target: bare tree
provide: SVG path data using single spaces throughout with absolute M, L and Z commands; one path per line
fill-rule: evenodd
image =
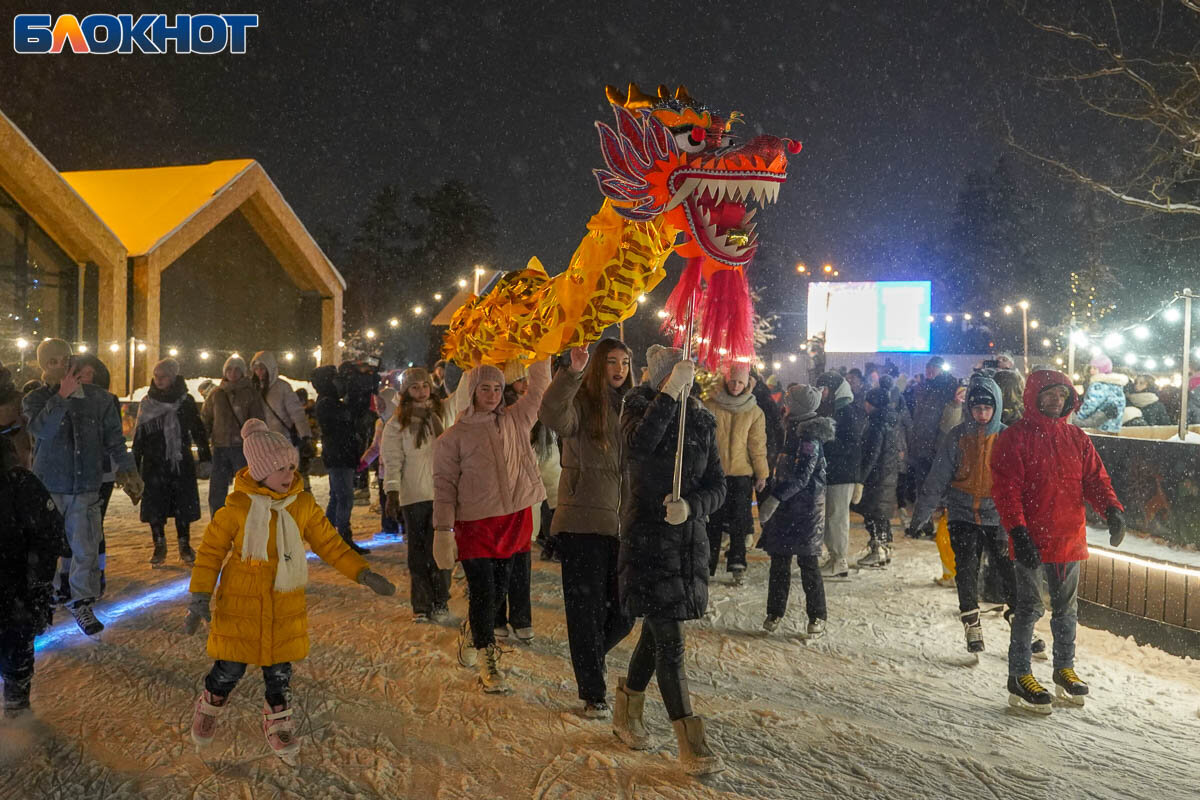
M 1050 73 L 1036 77 L 1040 87 L 1059 90 L 1074 98 L 1081 110 L 1111 124 L 1103 129 L 1129 158 L 1106 159 L 1106 148 L 1089 148 L 1087 153 L 1052 153 L 1017 137 L 1010 123 L 1006 141 L 1016 150 L 1101 194 L 1148 211 L 1200 215 L 1200 45 L 1200 0 L 1093 0 L 1082 2 L 1008 2 L 1008 6 L 1031 26 L 1062 41 L 1061 57 Z

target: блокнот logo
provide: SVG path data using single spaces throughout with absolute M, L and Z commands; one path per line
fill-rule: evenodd
M 65 46 L 75 53 L 106 54 L 129 54 L 137 51 L 148 54 L 164 54 L 172 51 L 178 54 L 217 54 L 227 51 L 234 54 L 245 54 L 248 29 L 258 27 L 258 14 L 176 14 L 172 25 L 167 14 L 142 14 L 135 19 L 131 14 L 90 14 L 79 20 L 74 14 L 62 14 L 55 19 L 49 14 L 19 14 L 14 18 L 13 47 L 18 54 L 51 54 L 63 52 Z

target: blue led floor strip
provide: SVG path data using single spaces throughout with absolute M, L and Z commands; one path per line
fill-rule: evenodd
M 106 626 L 125 616 L 181 597 L 187 594 L 190 577 L 175 580 L 114 604 L 97 609 L 97 616 Z M 35 640 L 35 652 L 42 652 L 81 642 L 87 638 L 71 618 L 64 622 L 52 627 Z M 370 548 L 382 547 L 401 543 L 405 540 L 401 534 L 379 533 L 367 541 L 357 543 Z M 317 556 L 310 551 L 307 558 L 313 559 Z

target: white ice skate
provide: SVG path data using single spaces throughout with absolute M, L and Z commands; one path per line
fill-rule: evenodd
M 263 716 L 263 732 L 269 747 L 282 761 L 290 766 L 297 766 L 300 743 L 294 732 L 293 709 L 285 705 L 274 706 L 264 705 Z

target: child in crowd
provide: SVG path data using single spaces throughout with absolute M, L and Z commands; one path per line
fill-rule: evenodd
M 403 520 L 403 530 L 408 549 L 408 565 L 410 576 L 411 604 L 415 622 L 442 621 L 449 617 L 448 606 L 451 571 L 438 568 L 433 558 L 433 444 L 446 428 L 445 409 L 442 397 L 434 392 L 433 380 L 425 369 L 416 367 L 404 370 L 400 381 L 399 404 L 384 428 L 380 449 L 385 478 L 384 486 L 387 516 Z
M 499 651 L 495 644 L 496 609 L 505 602 L 514 555 L 529 551 L 532 533 L 532 507 L 547 497 L 529 438 L 545 391 L 551 380 L 549 359 L 530 367 L 526 393 L 508 407 L 503 402 L 505 383 L 503 372 L 495 366 L 479 365 L 464 375 L 456 393 L 465 391 L 465 407 L 456 421 L 438 440 L 434 450 L 434 555 L 440 569 L 452 569 L 456 559 L 462 562 L 469 588 L 469 617 L 463 627 L 458 656 L 465 667 L 479 665 L 479 681 L 485 693 L 505 693 L 510 690 L 498 668 Z
M 808 618 L 807 635 L 816 638 L 824 633 L 827 616 L 824 586 L 819 564 L 819 556 L 824 534 L 825 512 L 826 464 L 823 450 L 824 444 L 834 438 L 833 419 L 817 415 L 822 393 L 814 387 L 799 384 L 788 390 L 784 398 L 787 413 L 784 445 L 776 466 L 776 479 L 769 496 L 758 510 L 763 532 L 758 546 L 771 555 L 767 615 L 762 627 L 769 632 L 775 631 L 786 611 L 790 591 L 791 561 L 794 556 L 800 568 Z
M 34 667 L 34 638 L 48 627 L 52 617 L 53 581 L 58 558 L 70 555 L 62 519 L 44 486 L 31 472 L 19 463 L 20 457 L 9 437 L 0 435 L 0 677 L 3 681 L 4 717 L 15 718 L 23 715 L 30 709 L 30 696 Z
M 286 435 L 270 431 L 264 421 L 251 418 L 240 431 L 247 466 L 235 475 L 234 490 L 209 524 L 197 552 L 190 585 L 191 597 L 185 629 L 194 634 L 202 619 L 211 621 L 207 649 L 215 661 L 194 712 L 191 735 L 197 746 L 207 746 L 214 737 L 217 721 L 248 664 L 260 664 L 267 689 L 262 728 L 269 746 L 284 762 L 293 763 L 299 750 L 289 693 L 292 662 L 306 657 L 309 647 L 304 589 L 308 573 L 305 541 L 321 559 L 349 578 L 382 595 L 394 595 L 395 588 L 385 577 L 371 571 L 363 558 L 352 551 L 329 522 L 311 494 L 304 491 L 297 470 L 299 454 Z M 214 588 L 217 600 L 209 612 Z

